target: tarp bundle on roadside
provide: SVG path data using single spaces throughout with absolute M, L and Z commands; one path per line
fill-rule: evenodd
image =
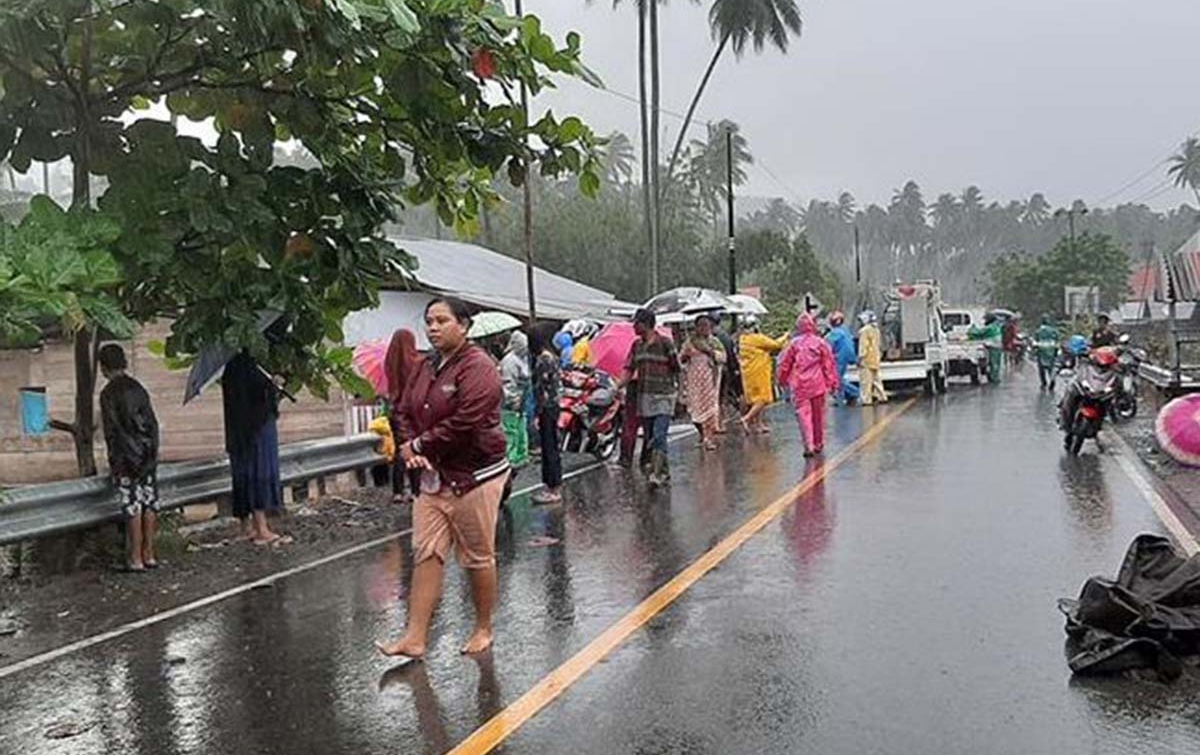
M 1115 674 L 1140 669 L 1152 669 L 1164 680 L 1173 680 L 1182 674 L 1186 659 L 1200 655 L 1200 554 L 1185 559 L 1177 554 L 1168 539 L 1160 536 L 1144 534 L 1135 538 L 1127 551 L 1116 580 L 1094 577 L 1085 582 L 1078 600 L 1060 599 L 1059 608 L 1067 616 L 1068 664 L 1073 672 L 1083 675 Z

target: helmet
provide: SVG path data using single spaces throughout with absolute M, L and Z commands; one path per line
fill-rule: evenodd
M 1067 346 L 1069 352 L 1076 356 L 1080 356 L 1086 353 L 1088 349 L 1087 339 L 1081 335 L 1073 335 L 1068 341 Z
M 742 325 L 747 328 L 756 328 L 759 324 L 759 317 L 756 315 L 750 314 L 748 315 L 744 315 L 739 318 Z
M 860 321 L 863 325 L 875 322 L 876 316 L 874 312 L 870 310 L 864 310 L 858 316 Z
M 1115 366 L 1119 360 L 1116 351 L 1110 347 L 1103 347 L 1093 351 L 1091 358 L 1092 362 L 1098 366 L 1108 368 Z
M 586 337 L 589 337 L 594 334 L 595 324 L 585 319 L 577 319 L 567 322 L 561 329 L 572 337 L 573 341 L 578 341 Z
M 831 327 L 836 327 L 842 325 L 845 321 L 845 316 L 843 312 L 839 311 L 833 311 L 828 318 L 828 322 Z

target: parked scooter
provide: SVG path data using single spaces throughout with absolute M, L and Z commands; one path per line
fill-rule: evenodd
M 1147 359 L 1147 352 L 1130 344 L 1130 334 L 1121 334 L 1117 348 L 1119 377 L 1114 405 L 1114 421 L 1134 419 L 1138 410 L 1137 395 L 1137 381 L 1140 364 Z
M 619 437 L 623 423 L 624 397 L 610 375 L 589 365 L 573 364 L 562 371 L 563 390 L 560 401 L 559 432 L 564 451 L 592 453 L 598 460 L 605 461 L 611 458 L 619 444 Z
M 1112 413 L 1116 397 L 1119 373 L 1117 369 L 1118 357 L 1114 349 L 1105 347 L 1094 350 L 1088 357 L 1077 359 L 1076 374 L 1062 400 L 1059 420 L 1064 433 L 1064 446 L 1070 455 L 1079 455 L 1085 440 L 1097 438 L 1106 415 Z

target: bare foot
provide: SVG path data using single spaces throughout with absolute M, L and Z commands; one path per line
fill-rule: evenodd
M 468 655 L 480 653 L 487 650 L 491 647 L 493 640 L 493 634 L 491 629 L 476 628 L 466 643 L 463 647 L 461 652 Z
M 416 659 L 423 658 L 426 648 L 424 643 L 419 643 L 406 635 L 393 643 L 389 643 L 375 642 L 377 648 L 384 656 L 403 656 Z

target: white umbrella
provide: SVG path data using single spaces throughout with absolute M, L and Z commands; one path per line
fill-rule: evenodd
M 760 300 L 751 296 L 743 294 L 733 294 L 726 297 L 732 305 L 728 310 L 729 314 L 740 315 L 754 315 L 758 316 L 768 314 L 768 309 Z
M 484 338 L 517 329 L 522 325 L 519 319 L 507 313 L 496 311 L 484 311 L 472 316 L 472 326 L 468 333 L 468 337 L 474 339 Z

